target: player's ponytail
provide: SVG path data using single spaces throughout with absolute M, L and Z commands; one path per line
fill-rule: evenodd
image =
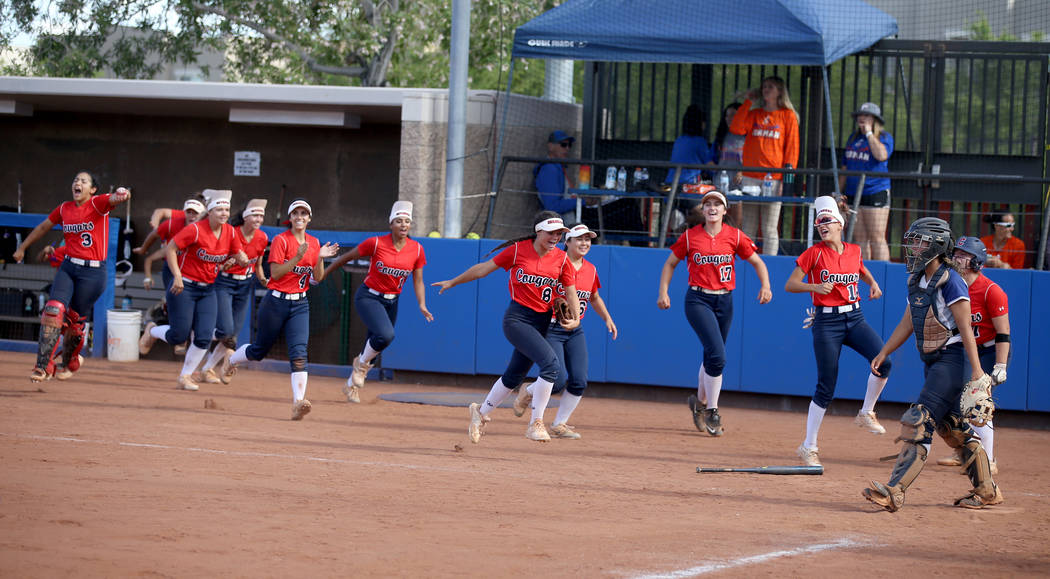
M 500 250 L 525 240 L 535 240 L 537 236 L 535 230 L 535 226 L 540 223 L 549 219 L 560 219 L 561 215 L 555 212 L 547 210 L 543 210 L 536 214 L 532 223 L 533 229 L 532 233 L 528 235 L 508 240 L 499 245 L 488 252 L 485 257 Z

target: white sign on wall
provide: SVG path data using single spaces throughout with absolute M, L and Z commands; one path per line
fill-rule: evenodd
M 260 176 L 261 156 L 260 152 L 246 151 L 236 151 L 234 159 L 234 176 Z

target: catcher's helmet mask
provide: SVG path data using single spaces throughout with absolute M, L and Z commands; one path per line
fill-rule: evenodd
M 924 217 L 913 222 L 903 237 L 906 251 L 906 268 L 909 273 L 916 273 L 925 269 L 926 265 L 938 257 L 950 258 L 952 243 L 951 229 L 947 222 L 941 219 L 933 217 Z

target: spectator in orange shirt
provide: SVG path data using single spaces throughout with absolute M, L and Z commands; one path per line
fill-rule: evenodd
M 743 165 L 753 167 L 792 168 L 797 166 L 799 151 L 799 138 L 798 117 L 782 77 L 770 76 L 763 80 L 760 88 L 752 89 L 734 117 L 729 129 L 731 133 L 746 136 L 743 151 Z M 762 224 L 762 253 L 768 255 L 777 255 L 779 246 L 778 227 L 782 203 L 776 202 L 766 202 L 759 204 L 745 204 L 743 212 L 742 229 L 752 240 L 756 238 L 760 216 Z M 762 186 L 765 173 L 744 171 L 741 186 Z M 782 174 L 771 173 L 775 185 L 772 195 L 779 197 L 782 193 Z
M 980 238 L 987 248 L 988 258 L 985 267 L 1009 269 L 1023 269 L 1026 255 L 1026 247 L 1024 242 L 1019 238 L 1013 236 L 1013 231 L 1015 227 L 1015 217 L 1009 213 L 986 215 L 984 221 L 993 224 L 994 233 Z

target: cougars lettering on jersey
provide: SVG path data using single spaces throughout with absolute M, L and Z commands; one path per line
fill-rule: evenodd
M 314 237 L 308 234 L 304 234 L 308 249 L 304 255 L 289 273 L 277 280 L 272 277 L 267 287 L 272 290 L 288 293 L 298 293 L 307 291 L 314 266 L 318 263 L 320 246 L 319 241 Z M 269 262 L 281 264 L 285 263 L 291 259 L 297 254 L 300 244 L 290 230 L 277 235 L 271 244 Z
M 169 241 L 183 229 L 186 227 L 185 211 L 179 210 L 173 210 L 171 213 L 171 218 L 161 223 L 156 230 L 157 235 L 165 242 Z
M 400 251 L 395 248 L 391 235 L 370 237 L 356 247 L 361 256 L 370 256 L 371 260 L 368 274 L 364 282 L 367 287 L 381 293 L 400 294 L 408 276 L 415 270 L 423 267 L 426 263 L 425 253 L 421 244 L 413 239 L 407 239 L 405 244 Z
M 977 344 L 984 345 L 993 343 L 996 332 L 993 324 L 992 319 L 1008 314 L 1008 298 L 1000 286 L 981 273 L 969 288 L 972 325 Z
M 88 260 L 106 261 L 108 254 L 108 216 L 110 209 L 109 194 L 101 194 L 90 197 L 83 205 L 78 207 L 74 201 L 64 202 L 49 214 L 48 219 L 54 224 L 62 226 L 68 256 Z
M 859 301 L 858 281 L 863 267 L 859 245 L 843 243 L 844 249 L 841 255 L 822 241 L 804 251 L 796 260 L 796 264 L 806 275 L 810 284 L 821 284 L 829 282 L 835 285 L 827 296 L 812 291 L 812 298 L 814 306 L 839 306 L 852 304 Z
M 721 231 L 716 236 L 711 236 L 702 225 L 697 225 L 684 232 L 670 249 L 679 260 L 688 260 L 689 286 L 697 286 L 713 290 L 724 289 L 731 290 L 735 288 L 735 268 L 734 263 L 736 255 L 747 260 L 757 249 L 752 240 L 740 230 L 728 225 L 723 225 Z
M 261 229 L 256 230 L 250 242 L 245 238 L 240 227 L 234 227 L 235 233 L 250 263 L 245 266 L 241 266 L 235 263 L 227 269 L 227 272 L 233 275 L 247 275 L 253 272 L 256 264 L 263 254 L 269 242 L 268 237 Z
M 576 270 L 568 262 L 566 253 L 562 250 L 555 248 L 542 257 L 536 253 L 532 239 L 526 239 L 507 247 L 493 258 L 493 262 L 501 268 L 509 271 L 509 289 L 512 300 L 536 312 L 550 311 L 553 298 L 559 286 L 576 286 Z
M 580 320 L 582 320 L 588 308 L 591 297 L 601 286 L 597 273 L 596 268 L 593 264 L 584 259 L 579 270 L 576 271 L 576 292 L 580 302 Z M 559 283 L 558 292 L 560 296 L 565 296 L 564 286 Z M 556 320 L 556 317 L 552 315 L 552 322 Z
M 207 219 L 194 223 L 184 228 L 171 240 L 182 252 L 178 259 L 180 270 L 183 278 L 202 283 L 213 283 L 220 267 L 230 256 L 242 250 L 241 244 L 235 235 L 234 228 L 227 223 L 222 224 L 218 238 L 213 232 Z

